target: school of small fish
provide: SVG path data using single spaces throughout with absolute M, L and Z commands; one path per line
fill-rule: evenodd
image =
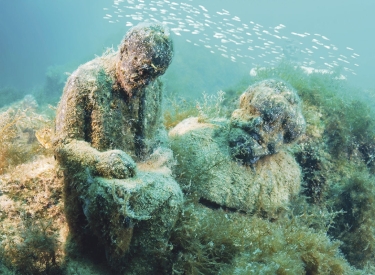
M 355 67 L 359 66 L 357 61 L 360 55 L 356 53 L 352 47 L 339 48 L 331 42 L 329 38 L 321 34 L 289 32 L 284 24 L 280 24 L 274 27 L 265 27 L 253 21 L 244 20 L 237 16 L 233 15 L 227 10 L 223 9 L 211 13 L 203 5 L 194 5 L 193 0 L 186 0 L 186 2 L 177 2 L 166 0 L 115 0 L 110 8 L 102 8 L 105 14 L 103 18 L 112 24 L 125 22 L 128 28 L 140 22 L 160 22 L 167 26 L 175 35 L 180 36 L 187 42 L 199 47 L 203 47 L 213 54 L 218 54 L 233 61 L 253 66 L 274 66 L 281 60 L 285 58 L 296 62 L 301 66 L 321 69 L 332 70 L 336 67 L 340 67 L 348 73 L 355 75 Z

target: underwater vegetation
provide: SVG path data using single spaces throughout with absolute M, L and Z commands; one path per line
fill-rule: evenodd
M 243 93 L 247 86 L 269 78 L 279 79 L 291 84 L 301 99 L 301 109 L 306 122 L 306 132 L 286 150 L 293 155 L 302 172 L 302 188 L 299 194 L 292 196 L 288 204 L 270 213 L 263 211 L 242 211 L 214 204 L 208 205 L 200 201 L 200 195 L 190 189 L 188 185 L 183 186 L 185 201 L 178 221 L 172 232 L 165 267 L 171 274 L 375 274 L 375 268 L 375 166 L 374 161 L 375 139 L 373 111 L 366 103 L 355 96 L 360 90 L 349 86 L 345 80 L 336 77 L 340 74 L 307 73 L 289 63 L 281 63 L 278 67 L 260 70 L 245 84 L 239 82 L 238 87 L 225 89 L 215 95 L 204 95 L 198 100 L 180 98 L 171 94 L 165 101 L 163 113 L 165 127 L 170 130 L 185 118 L 196 117 L 204 124 L 214 120 L 229 119 L 231 114 L 237 107 L 239 95 Z M 63 186 L 48 144 L 53 125 L 46 109 L 41 110 L 33 98 L 28 97 L 0 110 L 0 223 L 0 269 L 3 274 L 110 274 L 109 269 L 88 264 L 91 260 L 70 252 L 74 247 L 70 246 L 63 204 Z M 178 183 L 187 174 L 175 174 Z M 210 170 L 212 166 L 208 165 L 200 168 Z
M 304 262 L 305 256 L 297 258 L 303 262 L 293 264 L 294 269 L 290 269 L 274 259 L 265 260 L 270 255 L 262 254 L 262 267 L 251 259 L 253 253 L 236 250 L 227 254 L 223 247 L 230 249 L 228 237 L 237 235 L 229 227 L 233 224 L 229 222 L 225 226 L 221 226 L 223 221 L 227 220 L 233 209 L 213 210 L 204 210 L 199 202 L 199 197 L 195 197 L 195 202 L 187 205 L 182 215 L 180 226 L 175 232 L 173 239 L 178 257 L 174 266 L 175 274 L 251 274 L 363 274 L 372 274 L 374 263 L 374 234 L 373 213 L 375 213 L 375 182 L 373 161 L 372 157 L 375 139 L 373 112 L 366 103 L 355 97 L 360 90 L 352 87 L 344 80 L 338 78 L 339 73 L 329 74 L 319 73 L 307 74 L 301 69 L 285 61 L 275 68 L 258 70 L 258 74 L 254 76 L 249 84 L 271 78 L 287 81 L 296 90 L 302 100 L 302 111 L 306 120 L 306 132 L 290 149 L 300 166 L 303 174 L 303 188 L 299 197 L 291 202 L 288 209 L 277 216 L 273 215 L 267 219 L 266 213 L 256 213 L 251 216 L 252 222 L 247 225 L 246 229 L 257 227 L 257 222 L 263 222 L 263 227 L 279 225 L 279 229 L 284 230 L 286 225 L 293 220 L 293 229 L 298 234 L 309 231 L 315 234 L 306 234 L 302 239 L 307 242 L 300 246 L 300 242 L 294 245 L 291 237 L 290 245 L 302 248 L 295 253 L 308 253 L 312 263 Z M 273 242 L 283 242 L 284 235 L 268 231 L 262 240 L 266 246 L 273 247 Z M 227 107 L 244 91 L 230 88 L 226 93 L 224 101 Z M 209 222 L 204 218 L 200 220 L 201 211 L 213 214 Z M 319 251 L 311 246 L 318 244 L 327 251 Z M 218 119 L 215 115 L 205 115 L 205 119 Z M 226 217 L 221 220 L 220 215 L 209 211 L 223 212 L 221 215 Z M 281 262 L 292 257 L 280 256 Z M 188 196 L 198 196 L 193 193 L 184 193 Z M 181 238 L 188 238 L 185 244 Z M 190 116 L 198 116 L 192 112 Z M 241 238 L 246 235 L 242 231 Z M 211 169 L 208 164 L 205 169 Z M 221 113 L 222 117 L 229 117 Z
M 373 112 L 365 102 L 356 99 L 356 94 L 361 94 L 361 90 L 349 86 L 346 81 L 340 78 L 340 71 L 329 73 L 316 73 L 306 74 L 301 68 L 294 68 L 291 63 L 284 62 L 274 69 L 261 69 L 257 70 L 257 74 L 254 78 L 254 81 L 272 77 L 277 77 L 288 82 L 297 90 L 305 105 L 305 110 L 316 108 L 323 121 L 324 127 L 323 138 L 328 147 L 329 153 L 336 158 L 352 158 L 359 150 L 368 165 L 372 166 L 372 160 L 375 129 L 374 125 L 375 121 L 372 117 Z M 313 125 L 318 127 L 320 125 Z
M 1 233 L 0 262 L 6 266 L 0 267 L 7 271 L 2 274 L 62 274 L 57 272 L 62 253 L 62 247 L 57 238 L 60 223 L 58 222 L 62 214 L 59 204 L 61 205 L 61 188 L 55 178 L 55 173 L 52 159 L 46 157 L 51 155 L 51 144 L 53 120 L 53 110 L 40 110 L 38 104 L 32 95 L 27 95 L 22 100 L 18 101 L 7 107 L 0 108 L 0 219 L 2 224 Z
M 32 160 L 36 155 L 48 150 L 48 143 L 52 133 L 51 129 L 53 124 L 49 109 L 43 113 L 38 111 L 38 105 L 36 101 L 32 96 L 28 95 L 8 108 L 4 107 L 0 110 L 0 175 L 6 171 L 8 167 L 23 163 Z
M 375 202 L 374 175 L 369 173 L 363 164 L 350 163 L 344 168 L 342 168 L 337 172 L 341 177 L 336 176 L 336 180 L 329 188 L 327 199 L 327 204 L 333 209 L 340 209 L 344 212 L 334 219 L 335 225 L 327 232 L 332 236 L 342 241 L 341 250 L 344 254 L 350 263 L 359 268 L 363 267 L 374 261 L 375 241 L 375 222 L 373 217 L 375 209 Z M 343 176 L 341 173 L 347 173 Z
M 52 219 L 49 224 L 44 224 L 35 220 L 35 218 L 28 217 L 23 220 L 21 225 L 19 231 L 16 231 L 17 237 L 9 238 L 3 242 L 4 248 L 0 256 L 6 266 L 11 266 L 22 274 L 63 274 L 60 268 L 59 260 L 61 260 L 61 248 L 55 232 L 51 227 Z
M 280 217 L 277 221 L 272 222 L 257 216 L 249 216 L 245 217 L 239 213 L 233 213 L 223 210 L 212 210 L 200 205 L 196 202 L 191 202 L 185 209 L 171 241 L 174 245 L 175 258 L 173 262 L 173 274 L 362 274 L 350 267 L 338 249 L 341 242 L 330 240 L 323 229 L 318 230 L 308 225 L 318 213 L 306 213 L 301 215 Z
M 202 122 L 209 121 L 210 119 L 217 118 L 227 117 L 230 112 L 230 108 L 227 107 L 225 93 L 226 92 L 220 91 L 215 94 L 208 94 L 203 92 L 200 98 L 196 100 L 192 98 L 184 98 L 172 93 L 168 95 L 164 101 L 163 114 L 164 121 L 164 125 L 168 131 L 169 130 L 176 126 L 180 122 L 187 118 L 192 117 L 198 117 L 199 121 Z
M 33 161 L 8 168 L 7 173 L 0 175 L 0 189 L 1 191 L 0 202 L 1 237 L 0 258 L 1 263 L 16 274 L 61 274 L 60 266 L 63 259 L 63 243 L 61 238 L 66 230 L 65 219 L 63 212 L 62 191 L 62 187 L 56 175 L 55 167 L 53 158 L 44 151 L 44 156 L 40 151 Z

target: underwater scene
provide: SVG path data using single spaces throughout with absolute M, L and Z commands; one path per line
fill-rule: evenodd
M 24 275 L 102 275 L 109 274 L 140 275 L 214 275 L 375 274 L 375 63 L 372 41 L 375 2 L 369 0 L 357 1 L 189 0 L 104 0 L 0 1 L 0 274 Z

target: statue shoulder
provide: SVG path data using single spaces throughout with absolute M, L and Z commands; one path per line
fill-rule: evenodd
M 64 89 L 64 93 L 71 90 L 90 91 L 99 87 L 107 86 L 111 87 L 115 82 L 115 56 L 98 57 L 86 63 L 81 65 L 72 73 L 68 79 Z

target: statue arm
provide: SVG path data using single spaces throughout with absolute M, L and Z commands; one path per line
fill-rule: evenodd
M 95 175 L 111 178 L 127 178 L 135 175 L 135 170 L 136 166 L 131 157 L 121 150 L 113 150 L 102 152 L 92 147 L 88 140 L 88 130 L 90 122 L 91 109 L 89 99 L 89 90 L 79 87 L 77 78 L 73 76 L 69 79 L 64 91 L 63 96 L 59 105 L 56 118 L 56 129 L 54 145 L 56 159 L 66 168 L 71 168 L 68 170 L 87 169 Z

